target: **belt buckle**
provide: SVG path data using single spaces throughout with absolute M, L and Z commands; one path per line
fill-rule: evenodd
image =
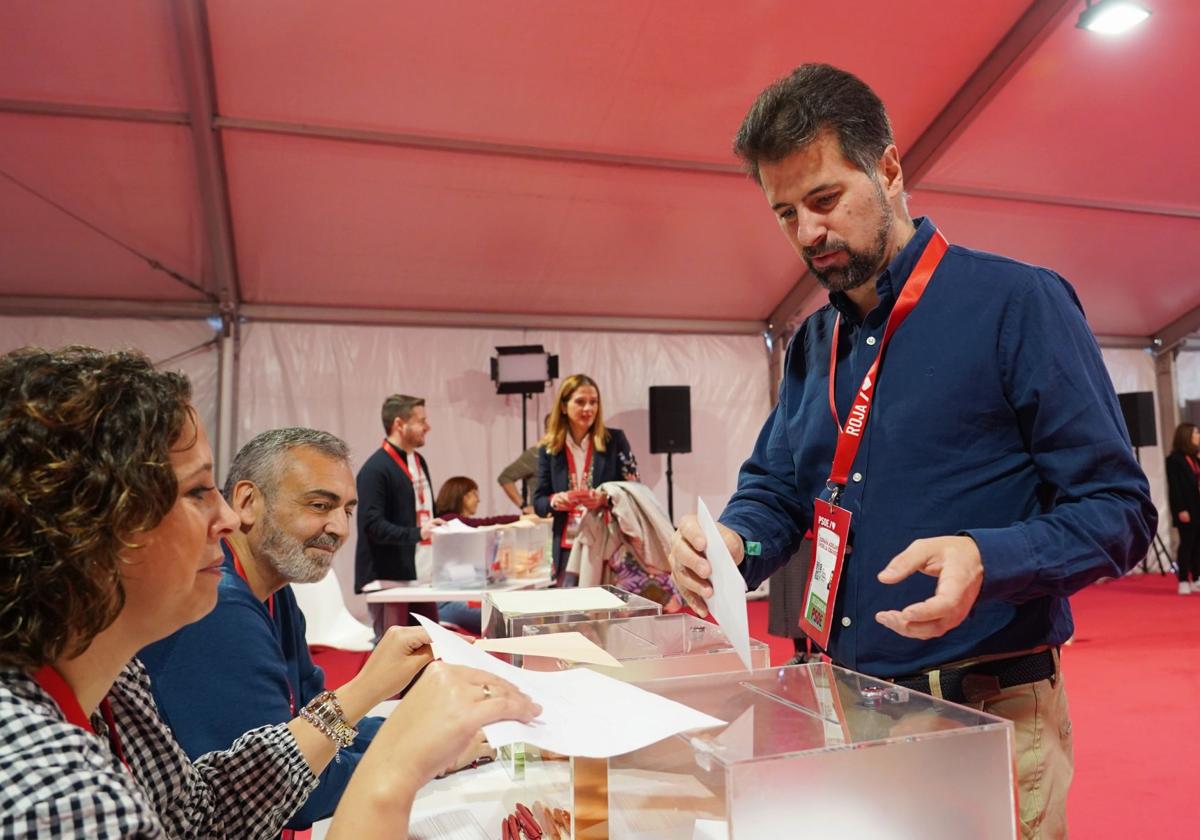
M 998 696 L 1001 692 L 999 677 L 994 675 L 975 673 L 968 673 L 962 678 L 961 688 L 965 701 L 969 703 L 981 703 Z

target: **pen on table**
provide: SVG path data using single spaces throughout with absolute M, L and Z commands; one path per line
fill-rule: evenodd
M 532 812 L 528 807 L 518 802 L 516 805 L 516 815 L 520 824 L 531 840 L 538 840 L 542 835 L 542 831 L 538 826 Z
M 560 840 L 560 834 L 558 827 L 550 813 L 548 808 L 539 801 L 534 801 L 534 812 L 538 822 L 543 830 L 548 836 L 549 840 Z

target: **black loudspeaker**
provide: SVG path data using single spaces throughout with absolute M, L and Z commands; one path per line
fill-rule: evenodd
M 649 394 L 650 451 L 655 454 L 664 453 L 690 453 L 691 447 L 690 386 L 650 386 Z
M 1129 392 L 1118 394 L 1118 399 L 1131 440 L 1132 447 L 1157 446 L 1156 422 L 1153 392 Z

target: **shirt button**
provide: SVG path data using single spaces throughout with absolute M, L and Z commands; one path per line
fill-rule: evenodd
M 876 337 L 872 336 L 868 336 L 866 339 L 866 343 L 870 346 L 874 346 L 877 342 Z
M 863 475 L 859 472 L 855 472 L 852 476 L 852 480 L 857 483 L 862 481 Z
M 843 627 L 850 627 L 852 623 L 851 617 L 846 616 L 841 619 L 841 623 Z

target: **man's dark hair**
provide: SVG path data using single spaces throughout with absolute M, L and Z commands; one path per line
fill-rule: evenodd
M 157 370 L 149 359 L 136 351 L 107 353 L 81 346 L 53 351 L 27 347 L 0 357 L 0 666 L 33 669 L 82 652 L 117 616 L 124 605 L 121 552 L 137 545 L 139 537 L 159 524 L 175 504 L 178 490 L 170 452 L 195 445 L 196 433 L 188 380 L 182 374 Z
M 760 164 L 779 162 L 809 144 L 825 131 L 836 132 L 844 157 L 869 175 L 873 173 L 885 149 L 894 142 L 892 129 L 883 103 L 870 87 L 854 75 L 826 64 L 804 64 L 771 85 L 758 96 L 741 125 L 734 142 L 734 151 L 745 164 L 747 172 L 760 182 Z
M 425 405 L 425 399 L 401 394 L 395 394 L 388 397 L 384 402 L 382 408 L 382 418 L 385 434 L 390 434 L 396 417 L 406 421 L 411 415 L 414 408 Z

